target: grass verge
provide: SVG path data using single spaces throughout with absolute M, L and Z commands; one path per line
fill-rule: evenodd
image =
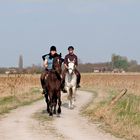
M 106 93 L 102 93 L 99 91 L 97 92 L 96 90 L 97 95 L 96 98 L 93 99 L 93 101 L 82 109 L 82 114 L 88 117 L 89 117 L 90 120 L 95 122 L 96 121 L 101 122 L 101 126 L 105 131 L 109 132 L 118 137 L 122 137 L 127 139 L 130 140 L 140 140 L 140 96 L 134 95 L 130 93 L 129 93 L 122 98 L 113 106 L 109 109 L 110 110 L 105 111 L 108 106 L 109 106 L 112 99 L 114 97 L 118 94 L 115 90 L 110 90 Z M 89 89 L 89 92 L 90 91 L 94 92 L 93 90 Z M 84 89 L 87 90 L 88 90 L 88 89 Z
M 31 88 L 29 92 L 28 93 L 24 93 L 19 95 L 20 94 L 14 95 L 13 95 L 5 97 L 0 98 L 0 115 L 4 114 L 9 112 L 10 110 L 15 109 L 20 106 L 27 105 L 28 105 L 38 100 L 42 99 L 42 96 L 41 96 L 39 88 Z

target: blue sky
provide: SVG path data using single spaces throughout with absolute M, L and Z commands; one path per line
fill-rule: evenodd
M 10 0 L 1 0 L 0 3 L 0 67 L 7 66 L 17 66 L 18 62 L 18 58 L 21 53 L 24 58 L 24 65 L 27 66 L 33 64 L 37 64 L 42 63 L 41 56 L 49 51 L 49 46 L 54 45 L 58 48 L 58 52 L 62 52 L 63 56 L 67 53 L 67 46 L 72 45 L 76 48 L 76 53 L 83 62 L 94 62 L 92 63 L 109 61 L 112 53 L 114 53 L 126 56 L 130 59 L 136 59 L 140 63 L 140 6 L 140 2 L 137 0 L 68 0 Z

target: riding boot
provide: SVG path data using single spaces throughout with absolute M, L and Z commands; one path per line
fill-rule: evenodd
M 62 80 L 61 85 L 61 89 L 63 92 L 64 86 L 64 80 Z
M 45 88 L 46 82 L 45 78 L 47 74 L 47 71 L 44 71 L 41 75 L 40 80 L 42 87 L 43 91 L 42 92 L 43 96 L 46 92 L 46 86 Z
M 78 88 L 82 87 L 80 85 L 80 81 L 81 77 L 79 76 L 77 76 L 77 88 Z
M 77 88 L 78 88 L 82 87 L 80 85 L 81 78 L 81 75 L 78 70 L 76 70 L 77 80 Z
M 42 92 L 42 93 L 44 96 L 46 92 L 45 87 L 45 83 L 44 79 L 41 79 L 41 83 L 43 91 Z
M 65 78 L 67 70 L 68 69 L 65 69 L 62 74 L 62 78 L 61 89 L 63 92 L 63 93 L 67 93 L 67 91 L 65 89 Z
M 48 89 L 46 88 L 43 90 L 45 91 L 45 95 L 49 94 L 48 93 Z

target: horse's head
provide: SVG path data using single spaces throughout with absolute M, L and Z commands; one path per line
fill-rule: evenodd
M 53 68 L 57 73 L 61 74 L 62 70 L 62 65 L 63 61 L 61 57 L 61 54 L 59 55 L 58 56 L 54 58 L 53 64 Z
M 68 60 L 68 70 L 69 74 L 72 74 L 74 72 L 75 68 L 75 59 L 72 61 L 71 62 L 69 58 Z

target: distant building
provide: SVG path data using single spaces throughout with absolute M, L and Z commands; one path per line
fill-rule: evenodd
M 17 74 L 19 72 L 15 69 L 7 69 L 9 70 L 5 71 L 5 74 Z
M 112 73 L 127 73 L 122 69 L 113 69 Z
M 96 73 L 100 73 L 100 70 L 96 69 L 95 68 L 93 72 Z

